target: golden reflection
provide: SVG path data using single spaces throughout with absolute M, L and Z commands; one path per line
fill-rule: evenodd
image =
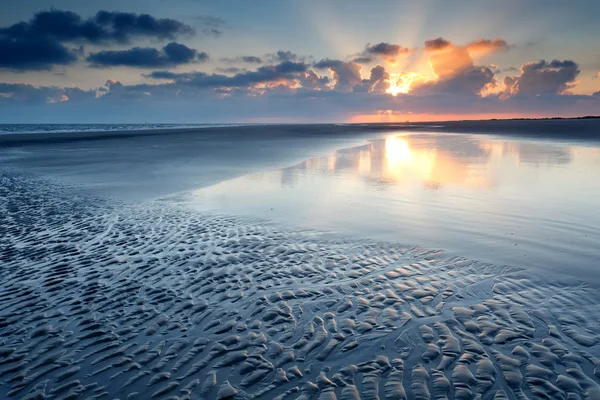
M 388 165 L 393 166 L 400 164 L 410 164 L 412 157 L 412 153 L 406 140 L 394 136 L 386 139 L 385 144 L 386 158 L 388 162 Z
M 467 178 L 466 170 L 463 164 L 454 157 L 448 155 L 438 149 L 425 146 L 417 140 L 393 135 L 385 140 L 385 163 L 382 167 L 381 174 L 381 182 L 394 183 L 419 182 L 428 187 L 439 188 L 449 183 L 466 182 Z
M 399 185 L 422 186 L 435 189 L 450 187 L 477 188 L 489 188 L 495 186 L 501 178 L 500 171 L 516 167 L 522 162 L 537 164 L 541 163 L 560 164 L 568 163 L 571 158 L 570 149 L 562 147 L 548 147 L 516 142 L 507 142 L 495 140 L 476 140 L 469 136 L 429 135 L 421 135 L 391 136 L 385 139 L 374 140 L 368 145 L 357 148 L 341 150 L 330 156 L 309 160 L 295 168 L 324 172 L 336 172 L 355 174 L 368 181 L 378 185 Z

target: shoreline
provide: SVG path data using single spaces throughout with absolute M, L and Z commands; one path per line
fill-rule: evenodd
M 35 133 L 0 133 L 0 146 L 17 146 L 31 144 L 72 142 L 76 141 L 113 139 L 165 135 L 187 135 L 195 133 L 208 135 L 226 132 L 229 135 L 255 134 L 259 132 L 266 136 L 278 134 L 280 130 L 285 129 L 287 134 L 302 131 L 306 132 L 307 127 L 316 132 L 309 136 L 349 134 L 364 132 L 384 132 L 397 131 L 416 132 L 426 130 L 437 133 L 492 134 L 538 138 L 600 141 L 600 118 L 582 118 L 568 119 L 531 119 L 447 121 L 438 122 L 346 124 L 335 123 L 327 124 L 254 124 L 234 126 L 179 127 L 150 129 L 79 131 Z

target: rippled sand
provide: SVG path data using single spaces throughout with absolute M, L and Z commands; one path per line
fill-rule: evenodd
M 266 224 L 232 217 L 192 212 L 165 201 L 142 206 L 74 195 L 68 188 L 4 171 L 0 175 L 0 398 L 51 399 L 230 399 L 453 399 L 558 399 L 600 399 L 600 300 L 597 289 L 577 281 L 559 280 L 517 268 L 489 265 L 461 258 L 449 258 L 441 252 L 364 240 L 335 240 L 311 231 L 287 232 Z

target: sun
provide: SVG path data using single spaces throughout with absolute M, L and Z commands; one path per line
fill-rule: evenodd
M 399 94 L 405 94 L 409 92 L 413 82 L 418 75 L 414 73 L 390 73 L 390 87 L 385 92 L 394 95 L 392 96 L 396 96 Z

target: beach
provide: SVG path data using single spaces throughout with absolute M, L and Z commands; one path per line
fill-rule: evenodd
M 238 399 L 451 399 L 600 398 L 600 308 L 598 260 L 600 237 L 597 201 L 600 190 L 600 144 L 593 139 L 599 120 L 501 121 L 430 124 L 326 125 L 278 125 L 71 133 L 0 134 L 0 274 L 0 398 Z

